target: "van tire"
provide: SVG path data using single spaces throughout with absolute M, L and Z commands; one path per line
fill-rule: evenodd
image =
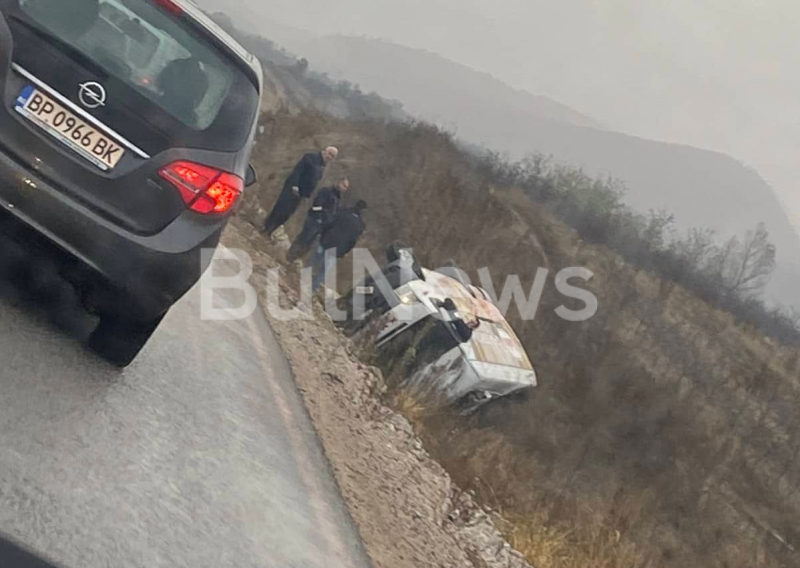
M 409 249 L 411 248 L 402 241 L 396 240 L 388 246 L 385 252 L 388 263 L 393 263 L 400 260 L 400 250 L 405 249 Z M 415 275 L 420 280 L 425 281 L 426 279 L 423 271 L 416 259 L 416 258 L 412 253 L 413 263 L 412 268 Z
M 390 244 L 387 248 L 385 253 L 387 261 L 391 263 L 398 261 L 400 258 L 400 250 L 410 248 L 404 242 L 397 240 Z

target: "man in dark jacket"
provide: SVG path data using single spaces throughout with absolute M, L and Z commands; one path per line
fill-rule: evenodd
M 314 276 L 312 286 L 312 290 L 316 291 L 323 282 L 328 271 L 338 258 L 344 257 L 354 248 L 366 228 L 362 215 L 367 206 L 366 202 L 359 200 L 353 208 L 340 210 L 329 226 L 324 229 L 320 239 L 320 243 L 310 263 Z
M 348 178 L 343 178 L 335 186 L 323 188 L 316 196 L 308 213 L 302 230 L 292 244 L 286 256 L 287 260 L 291 262 L 305 255 L 326 227 L 330 225 L 339 211 L 342 194 L 349 190 L 350 184 Z
M 269 236 L 276 230 L 287 222 L 296 211 L 302 199 L 307 199 L 312 196 L 318 183 L 322 179 L 326 165 L 338 156 L 338 150 L 331 146 L 317 153 L 309 153 L 303 156 L 285 182 L 281 193 L 267 218 L 262 232 Z
M 476 317 L 465 322 L 464 316 L 459 311 L 454 301 L 450 298 L 446 298 L 444 301 L 436 299 L 432 300 L 433 305 L 440 310 L 440 315 L 445 323 L 450 325 L 452 329 L 462 343 L 466 343 L 470 341 L 473 335 L 473 331 L 479 327 L 481 321 Z

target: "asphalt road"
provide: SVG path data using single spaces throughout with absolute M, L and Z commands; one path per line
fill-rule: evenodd
M 0 294 L 0 530 L 67 568 L 168 567 L 199 567 L 362 568 L 370 565 L 338 492 L 283 355 L 263 314 L 259 310 L 247 320 L 234 322 L 201 322 L 197 289 L 174 308 L 140 358 L 124 372 L 116 371 L 83 349 L 79 340 L 91 322 L 76 320 L 71 333 L 64 333 L 28 305 L 15 306 L 14 294 Z M 233 305 L 237 297 L 220 295 L 217 300 Z

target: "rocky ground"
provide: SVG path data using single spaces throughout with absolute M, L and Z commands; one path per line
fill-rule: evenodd
M 296 271 L 276 261 L 288 247 L 288 240 L 282 235 L 275 241 L 269 242 L 258 235 L 252 226 L 238 219 L 226 232 L 223 242 L 228 248 L 245 250 L 252 256 L 255 269 L 250 283 L 257 289 L 268 317 L 287 356 L 340 488 L 376 568 L 472 567 L 477 568 L 530 568 L 529 564 L 503 540 L 490 515 L 476 504 L 471 495 L 458 490 L 442 467 L 429 456 L 407 419 L 381 402 L 386 389 L 380 371 L 359 361 L 354 344 L 337 331 L 315 301 L 313 319 L 284 319 L 269 312 L 267 297 L 267 272 L 272 268 L 280 271 L 281 306 L 286 307 L 297 305 Z

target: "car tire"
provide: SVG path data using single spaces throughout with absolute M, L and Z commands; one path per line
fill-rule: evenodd
M 149 340 L 163 319 L 163 315 L 155 320 L 140 322 L 110 317 L 102 317 L 98 325 L 89 338 L 88 345 L 91 350 L 111 364 L 120 368 L 124 368 L 131 364 Z

